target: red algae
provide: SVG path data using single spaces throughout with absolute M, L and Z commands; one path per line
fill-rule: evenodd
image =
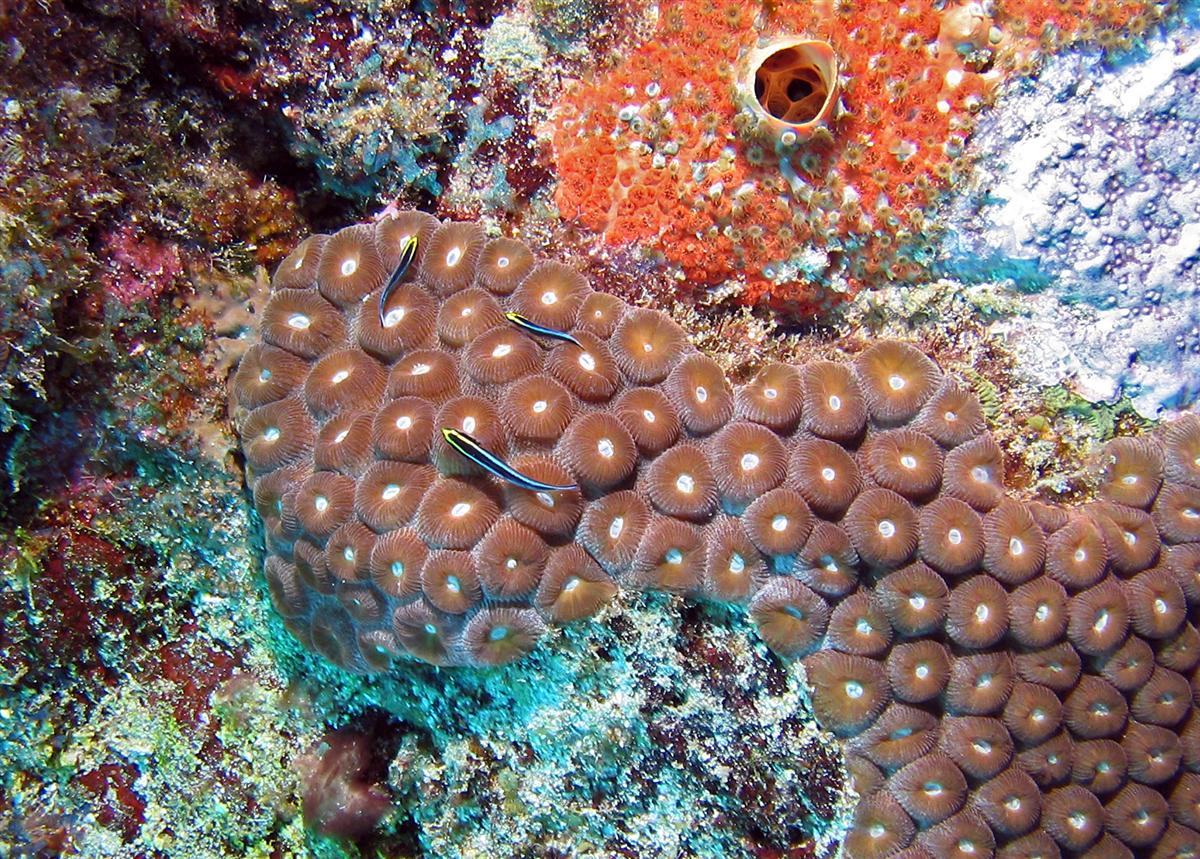
M 370 737 L 351 731 L 332 732 L 323 739 L 318 749 L 297 763 L 304 782 L 303 814 L 306 824 L 322 834 L 347 839 L 360 839 L 372 831 L 391 807 L 391 799 L 385 788 L 372 782 L 367 773 L 371 767 L 372 741 Z

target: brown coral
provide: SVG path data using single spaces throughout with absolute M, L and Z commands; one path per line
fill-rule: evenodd
M 746 385 L 734 387 L 666 315 L 593 293 L 583 277 L 565 266 L 537 262 L 515 241 L 486 242 L 475 224 L 442 225 L 405 213 L 378 227 L 311 241 L 282 265 L 264 319 L 263 338 L 232 381 L 249 476 L 271 549 L 266 574 L 273 602 L 302 640 L 349 671 L 385 670 L 401 654 L 431 663 L 491 665 L 529 654 L 552 625 L 588 618 L 626 590 L 659 590 L 746 606 L 765 643 L 786 658 L 804 658 L 819 724 L 853 740 L 860 771 L 875 773 L 844 846 L 851 857 L 908 848 L 913 855 L 1068 850 L 1183 850 L 1199 843 L 1195 772 L 1200 772 L 1200 716 L 1196 716 L 1200 561 L 1195 519 L 1200 421 L 1186 418 L 1159 435 L 1113 444 L 1107 451 L 1100 502 L 1072 511 L 1006 498 L 1003 455 L 971 393 L 910 346 L 877 343 L 854 364 L 771 365 Z M 445 444 L 440 429 L 461 429 L 531 477 L 579 489 L 539 490 L 505 484 Z M 353 282 L 380 258 L 394 265 L 394 230 L 425 234 L 424 248 L 378 322 L 379 274 Z M 577 343 L 535 338 L 503 318 L 509 310 L 571 333 Z

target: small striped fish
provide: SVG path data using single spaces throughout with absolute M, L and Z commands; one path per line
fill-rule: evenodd
M 522 473 L 488 450 L 470 435 L 453 428 L 442 428 L 441 432 L 446 443 L 468 460 L 497 477 L 519 487 L 536 492 L 567 491 L 577 490 L 578 486 L 574 484 L 560 485 L 545 483 Z
M 385 308 L 388 299 L 402 279 L 410 266 L 416 254 L 418 241 L 417 235 L 413 235 L 406 239 L 401 248 L 399 261 L 395 270 L 381 294 L 378 308 L 381 327 L 385 325 Z
M 582 348 L 582 344 L 570 333 L 538 324 L 519 313 L 510 311 L 505 314 L 505 318 L 514 325 L 528 333 L 539 335 L 571 343 Z

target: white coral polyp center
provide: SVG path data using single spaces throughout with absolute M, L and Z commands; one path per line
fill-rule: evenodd
M 643 417 L 647 423 L 653 424 L 656 420 L 656 416 L 654 412 L 648 409 L 642 411 Z
M 766 388 L 763 392 L 764 397 L 769 400 L 773 400 L 778 397 L 778 393 L 776 389 L 772 388 Z
M 895 535 L 897 530 L 895 525 L 891 520 L 884 519 L 879 522 L 877 528 L 878 532 L 882 537 L 890 539 Z
M 898 374 L 894 374 L 888 377 L 888 386 L 894 391 L 900 391 L 905 387 L 907 383 L 906 379 Z
M 697 386 L 695 389 L 695 396 L 698 403 L 705 403 L 708 398 L 708 390 L 703 386 Z
M 385 501 L 391 501 L 398 497 L 401 491 L 401 487 L 397 484 L 387 484 L 381 493 L 381 499 Z
M 402 415 L 395 420 L 395 425 L 399 430 L 406 431 L 413 426 L 413 419 L 407 415 Z
M 973 480 L 978 483 L 986 483 L 990 481 L 991 475 L 989 469 L 983 466 L 975 466 L 970 469 L 970 475 Z
M 1020 556 L 1024 554 L 1025 548 L 1023 543 L 1018 537 L 1011 537 L 1009 543 L 1009 553 L 1013 556 Z
M 587 352 L 580 355 L 578 361 L 579 365 L 585 370 L 589 372 L 594 372 L 596 369 L 596 362 L 593 356 Z
M 600 455 L 606 459 L 611 459 L 615 454 L 615 446 L 610 438 L 601 438 L 597 444 L 597 450 Z
M 740 464 L 742 471 L 751 471 L 757 469 L 761 461 L 759 456 L 754 453 L 746 453 L 741 457 Z
M 287 321 L 287 325 L 294 330 L 305 330 L 309 328 L 311 324 L 311 319 L 306 314 L 296 313 L 290 316 Z
M 842 399 L 836 395 L 832 395 L 826 400 L 831 411 L 839 411 L 842 406 Z
M 386 328 L 392 328 L 399 324 L 406 317 L 406 308 L 402 306 L 388 311 L 384 318 L 383 325 Z
M 507 256 L 502 256 L 497 259 L 495 264 L 497 268 L 502 270 L 507 268 L 510 264 L 510 260 Z
M 615 540 L 619 538 L 624 528 L 624 517 L 616 516 L 611 522 L 608 530 L 609 538 Z
M 343 277 L 350 277 L 358 270 L 358 261 L 354 258 L 347 258 L 341 263 L 340 270 Z
M 695 482 L 693 477 L 688 474 L 680 474 L 675 481 L 675 486 L 681 493 L 690 494 L 695 490 Z
M 556 304 L 559 299 L 558 294 L 551 290 L 549 290 L 543 293 L 540 300 L 543 305 L 550 306 Z
M 835 480 L 837 476 L 836 470 L 829 466 L 825 466 L 820 471 L 820 475 L 825 482 L 831 482 Z
M 452 268 L 456 266 L 461 260 L 463 256 L 462 248 L 456 246 L 449 250 L 445 258 L 445 263 L 447 267 Z
M 947 541 L 951 544 L 956 546 L 961 544 L 963 541 L 963 533 L 957 528 L 951 528 L 947 533 Z
M 466 502 L 458 502 L 451 507 L 450 514 L 451 518 L 461 518 L 467 515 L 471 509 L 471 505 Z
M 330 379 L 331 384 L 337 385 L 349 378 L 350 374 L 350 371 L 344 369 L 336 372 Z
M 462 422 L 462 431 L 469 434 L 475 432 L 477 425 L 476 417 L 471 416 L 465 416 Z
M 411 376 L 420 376 L 429 373 L 432 369 L 430 365 L 422 363 L 419 363 L 414 366 L 411 371 Z
M 534 414 L 542 414 L 548 409 L 548 403 L 544 400 L 538 400 L 533 403 L 531 409 Z
M 502 358 L 508 356 L 513 350 L 513 346 L 507 343 L 502 343 L 494 348 L 491 354 L 493 358 Z

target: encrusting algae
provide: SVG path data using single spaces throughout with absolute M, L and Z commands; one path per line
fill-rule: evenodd
M 784 659 L 803 659 L 818 724 L 845 739 L 859 804 L 844 844 L 849 856 L 887 855 L 909 845 L 933 855 L 1075 851 L 1156 845 L 1154 856 L 1184 856 L 1200 847 L 1188 772 L 1200 769 L 1200 721 L 1193 711 L 1200 638 L 1188 617 L 1200 600 L 1200 417 L 1181 418 L 1153 436 L 1115 440 L 1106 450 L 1100 500 L 1075 508 L 1013 500 L 1005 491 L 1003 453 L 988 431 L 976 396 L 917 349 L 892 340 L 872 344 L 850 364 L 771 365 L 736 389 L 668 316 L 596 293 L 573 269 L 517 252 L 529 274 L 497 291 L 481 262 L 504 263 L 478 226 L 399 213 L 306 242 L 281 264 L 254 358 L 235 376 L 232 392 L 256 503 L 268 530 L 267 578 L 275 606 L 296 638 L 350 672 L 387 671 L 397 659 L 477 667 L 512 662 L 534 651 L 553 628 L 596 614 L 621 591 L 661 591 L 745 607 L 764 641 Z M 396 220 L 430 232 L 402 287 L 380 308 L 389 259 L 415 234 L 395 228 Z M 1071 767 L 1077 744 L 1112 741 L 1127 774 L 1098 785 L 1087 766 Z

